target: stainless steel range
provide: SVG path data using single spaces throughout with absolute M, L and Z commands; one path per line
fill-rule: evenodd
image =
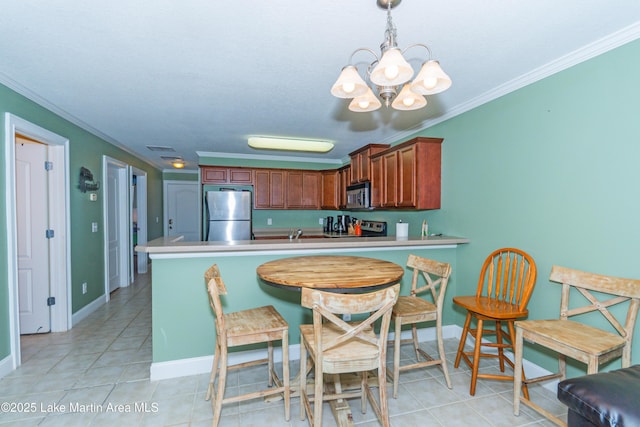
M 341 233 L 336 232 L 324 233 L 324 237 L 335 238 L 346 238 L 369 237 L 383 237 L 387 236 L 387 223 L 383 221 L 377 221 L 363 220 L 361 224 L 362 234 L 361 236 L 352 235 L 345 232 Z

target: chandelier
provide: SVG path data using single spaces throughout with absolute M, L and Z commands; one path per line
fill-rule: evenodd
M 401 0 L 377 0 L 378 6 L 387 10 L 387 25 L 384 42 L 380 46 L 381 53 L 380 57 L 372 50 L 368 48 L 358 48 L 351 54 L 348 65 L 343 68 L 337 80 L 331 88 L 331 94 L 339 98 L 352 99 L 348 109 L 355 112 L 365 112 L 374 111 L 381 107 L 382 103 L 373 90 L 360 75 L 356 66 L 352 64 L 354 55 L 361 51 L 366 51 L 372 54 L 376 59 L 368 65 L 366 71 L 366 79 L 374 86 L 379 97 L 383 100 L 386 107 L 390 106 L 398 110 L 414 110 L 422 108 L 428 104 L 424 95 L 430 95 L 439 93 L 449 88 L 452 82 L 448 75 L 441 68 L 438 61 L 431 59 L 431 51 L 426 44 L 413 44 L 402 51 L 397 47 L 396 36 L 396 29 L 391 18 L 391 9 L 398 5 Z M 414 74 L 414 70 L 403 56 L 406 51 L 415 47 L 425 48 L 428 53 L 428 59 L 422 65 L 415 79 L 410 81 Z

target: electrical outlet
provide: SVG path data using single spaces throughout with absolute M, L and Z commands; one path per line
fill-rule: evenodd
M 98 223 L 96 222 L 92 222 L 92 227 L 91 231 L 94 233 L 98 232 Z
M 319 218 L 319 224 L 322 225 L 324 224 L 324 218 L 320 217 L 322 218 Z
M 87 283 L 85 282 L 83 283 L 82 284 L 82 293 L 83 295 L 87 293 Z
M 267 221 L 267 225 L 272 225 L 272 218 L 268 218 Z
M 347 322 L 351 321 L 351 314 L 347 313 L 342 315 L 343 319 L 343 321 Z

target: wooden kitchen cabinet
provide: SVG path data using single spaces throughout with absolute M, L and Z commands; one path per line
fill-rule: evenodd
M 252 169 L 248 168 L 242 168 L 210 166 L 201 166 L 201 178 L 202 184 L 227 184 L 246 185 L 250 185 L 254 182 L 252 180 L 253 178 Z
M 285 171 L 276 169 L 253 169 L 254 200 L 254 209 L 285 209 Z
M 286 208 L 303 209 L 320 209 L 321 176 L 320 171 L 292 170 L 286 170 Z
M 322 183 L 321 198 L 321 209 L 338 210 L 340 202 L 340 173 L 338 169 L 334 170 L 326 170 L 321 172 Z
M 351 183 L 351 165 L 346 165 L 338 169 L 339 175 L 339 198 L 338 209 L 346 209 L 347 199 L 346 190 L 347 186 Z
M 383 195 L 383 188 L 384 182 L 383 175 L 384 171 L 383 162 L 383 157 L 378 156 L 371 158 L 370 189 L 370 202 L 372 207 L 377 208 L 382 207 Z
M 417 137 L 374 155 L 371 160 L 373 165 L 372 194 L 372 202 L 383 208 L 440 209 L 441 187 L 441 138 Z M 379 202 L 375 198 L 379 196 Z
M 387 149 L 391 146 L 387 144 L 369 144 L 351 153 L 350 152 L 351 164 L 351 184 L 355 184 L 363 182 L 367 182 L 371 180 L 371 156 Z

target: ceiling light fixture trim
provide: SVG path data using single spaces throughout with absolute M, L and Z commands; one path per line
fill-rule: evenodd
M 382 106 L 381 98 L 385 106 L 404 111 L 422 108 L 428 104 L 424 95 L 431 95 L 439 93 L 449 88 L 452 83 L 451 79 L 442 69 L 438 61 L 431 59 L 431 49 L 426 44 L 414 44 L 403 50 L 398 49 L 396 40 L 397 32 L 392 20 L 391 10 L 399 4 L 402 0 L 377 0 L 378 6 L 387 10 L 387 27 L 385 31 L 385 40 L 380 46 L 381 53 L 380 57 L 372 50 L 368 48 L 358 48 L 351 54 L 348 65 L 343 68 L 337 80 L 331 88 L 331 94 L 339 98 L 352 99 L 348 109 L 355 112 L 365 112 L 374 111 Z M 428 58 L 422 65 L 415 79 L 409 83 L 415 72 L 403 55 L 408 50 L 414 47 L 422 47 L 428 52 Z M 370 84 L 363 79 L 353 61 L 353 57 L 360 51 L 370 52 L 376 59 L 368 65 L 365 75 Z M 371 86 L 375 86 L 378 96 L 376 96 Z
M 323 140 L 299 139 L 275 137 L 255 136 L 250 136 L 248 139 L 248 145 L 253 148 L 258 149 L 277 150 L 294 151 L 317 152 L 324 153 L 330 151 L 334 146 L 334 142 Z

